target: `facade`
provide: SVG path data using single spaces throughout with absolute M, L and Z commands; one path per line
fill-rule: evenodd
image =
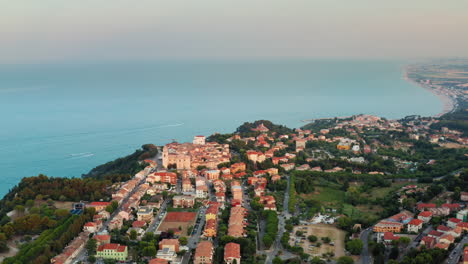
M 195 203 L 195 197 L 187 195 L 179 195 L 173 197 L 173 204 L 174 208 L 193 208 L 193 207 Z
M 145 206 L 142 206 L 138 209 L 137 214 L 137 220 L 140 221 L 151 222 L 153 219 L 153 208 Z
M 413 232 L 418 233 L 420 229 L 421 229 L 424 222 L 422 221 L 424 220 L 416 219 L 412 219 L 408 224 L 407 228 L 409 232 Z
M 194 264 L 212 264 L 213 262 L 213 253 L 214 251 L 212 242 L 208 241 L 201 241 L 197 246 L 194 257 Z
M 402 231 L 403 225 L 402 223 L 389 221 L 383 220 L 378 223 L 373 227 L 373 231 L 376 232 L 387 232 L 398 233 Z
M 103 245 L 99 246 L 96 253 L 96 257 L 99 258 L 108 259 L 112 259 L 120 261 L 124 261 L 127 259 L 128 255 L 128 251 L 127 246 L 113 243 Z

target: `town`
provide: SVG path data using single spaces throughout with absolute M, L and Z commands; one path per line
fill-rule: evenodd
M 29 259 L 28 263 L 150 263 L 198 264 L 219 263 L 423 263 L 410 261 L 430 257 L 434 263 L 459 263 L 460 258 L 468 262 L 468 174 L 466 170 L 468 137 L 460 131 L 437 126 L 438 120 L 433 118 L 410 117 L 400 120 L 390 120 L 368 115 L 360 115 L 339 119 L 320 120 L 295 130 L 264 121 L 243 124 L 234 134 L 215 134 L 209 137 L 195 136 L 192 143 L 170 143 L 153 149 L 156 155 L 137 162 L 144 166 L 131 177 L 103 186 L 108 194 L 99 200 L 67 202 L 68 210 L 55 207 L 63 202 L 48 199 L 45 205 L 43 194 L 22 206 L 16 205 L 9 215 L 13 221 L 0 227 L 3 240 L 16 239 L 17 243 L 33 243 L 42 239 L 26 227 L 21 231 L 18 224 L 36 211 L 39 218 L 42 211 L 53 208 L 64 217 L 83 217 L 76 235 L 64 241 L 63 249 L 46 262 L 40 258 Z M 32 247 L 19 247 L 20 255 L 33 255 Z M 12 256 L 4 258 L 3 263 L 20 263 Z M 43 204 L 41 208 L 35 209 L 37 203 Z M 62 220 L 58 217 L 50 226 Z M 25 234 L 31 242 L 24 241 Z

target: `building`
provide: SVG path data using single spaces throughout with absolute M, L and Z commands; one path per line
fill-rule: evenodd
M 418 216 L 418 219 L 422 220 L 425 223 L 427 223 L 431 220 L 432 216 L 432 212 L 428 211 L 422 211 L 424 212 L 420 212 Z
M 426 236 L 422 238 L 420 244 L 425 246 L 426 248 L 430 249 L 434 247 L 436 243 L 436 241 L 434 237 L 428 236 Z
M 164 239 L 159 242 L 159 249 L 161 250 L 167 248 L 172 251 L 176 252 L 180 252 L 179 251 L 180 244 L 178 239 Z
M 238 207 L 232 207 L 230 211 L 230 216 L 228 226 L 228 235 L 234 237 L 238 238 L 240 237 L 244 237 L 245 233 L 244 228 L 245 225 L 244 218 L 246 214 L 246 209 L 242 207 L 236 206 Z
M 120 261 L 124 261 L 127 259 L 128 255 L 128 251 L 127 246 L 113 243 L 109 243 L 109 244 L 100 245 L 97 249 L 96 256 L 98 258 L 108 259 L 112 259 Z
M 154 172 L 156 173 L 149 174 L 147 178 L 146 177 L 146 182 L 151 183 L 157 183 L 155 182 L 162 183 L 167 183 L 173 185 L 177 184 L 177 174 L 173 172 Z
M 194 264 L 212 264 L 213 262 L 213 253 L 214 251 L 212 242 L 208 241 L 201 241 L 197 246 L 194 257 Z
M 182 143 L 182 144 L 175 142 L 174 143 L 166 144 L 163 149 L 162 158 L 164 168 L 176 168 L 179 170 L 197 169 L 197 167 L 203 166 L 209 169 L 216 169 L 218 164 L 225 163 L 230 161 L 230 152 L 228 144 L 219 144 L 215 142 L 205 142 L 205 144 Z M 202 143 L 202 138 L 197 138 L 195 143 Z
M 464 222 L 468 222 L 468 209 L 463 210 L 458 212 L 457 211 L 456 218 L 462 220 Z
M 463 201 L 467 202 L 468 200 L 468 192 L 461 192 L 460 195 L 460 200 Z
M 402 231 L 403 225 L 402 223 L 384 220 L 383 220 L 379 222 L 373 227 L 373 231 L 376 232 L 387 232 L 398 233 Z
M 138 221 L 142 221 L 151 222 L 153 219 L 153 209 L 152 207 L 144 206 L 140 206 L 137 212 L 137 219 Z
M 195 197 L 188 195 L 179 195 L 173 197 L 173 207 L 176 208 L 193 208 L 195 203 Z
M 462 222 L 462 220 L 457 218 L 449 218 L 447 222 L 447 226 L 451 228 L 456 228 L 456 227 L 458 223 Z
M 108 206 L 112 204 L 109 202 L 91 202 L 91 203 L 86 206 L 89 207 L 94 207 L 97 213 L 98 212 L 104 210 Z
M 424 221 L 419 219 L 412 219 L 408 224 L 407 228 L 408 232 L 413 232 L 418 233 L 421 228 L 422 228 Z
M 196 145 L 205 145 L 206 139 L 206 137 L 201 135 L 197 135 L 199 136 L 195 136 L 193 140 L 193 144 Z
M 172 262 L 176 260 L 177 256 L 176 252 L 171 250 L 168 248 L 164 248 L 157 251 L 156 257 L 160 259 L 164 259 L 168 261 Z
M 235 260 L 236 264 L 240 264 L 241 257 L 240 252 L 240 245 L 232 242 L 227 244 L 226 245 L 224 249 L 224 261 L 229 264 L 233 264 Z
M 151 259 L 148 264 L 169 264 L 168 260 L 159 258 L 153 258 L 155 259 Z

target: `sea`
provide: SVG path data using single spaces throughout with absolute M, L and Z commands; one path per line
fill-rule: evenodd
M 442 111 L 442 102 L 433 94 L 403 79 L 403 68 L 407 62 L 390 60 L 352 60 L 323 59 L 319 60 L 181 60 L 114 62 L 73 62 L 50 64 L 0 64 L 0 198 L 24 177 L 42 174 L 57 177 L 78 177 L 100 164 L 131 153 L 145 143 L 162 145 L 175 140 L 179 142 L 191 141 L 194 135 L 232 132 L 244 122 L 265 119 L 294 128 L 306 125 L 300 120 L 358 114 L 371 114 L 393 119 L 415 114 L 425 116 L 434 115 Z

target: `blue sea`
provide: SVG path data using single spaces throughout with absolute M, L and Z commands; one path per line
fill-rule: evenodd
M 292 127 L 301 127 L 303 119 L 351 115 L 363 113 L 377 115 L 389 118 L 400 118 L 411 114 L 434 115 L 442 111 L 442 104 L 434 94 L 405 81 L 402 77 L 403 62 L 396 61 L 336 60 L 289 60 L 239 61 L 177 61 L 49 64 L 31 65 L 0 65 L 0 198 L 23 177 L 43 174 L 60 177 L 78 177 L 100 164 L 131 153 L 145 143 L 164 144 L 172 140 L 187 141 L 197 134 L 209 135 L 215 132 L 231 132 L 244 122 L 265 119 Z

